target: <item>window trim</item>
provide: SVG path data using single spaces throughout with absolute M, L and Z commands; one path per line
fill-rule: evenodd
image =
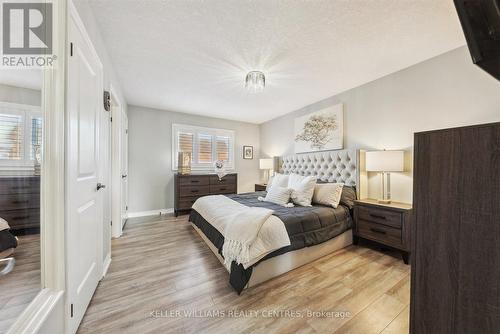
M 217 136 L 225 136 L 230 138 L 229 155 L 229 163 L 225 165 L 226 170 L 231 171 L 235 170 L 235 156 L 234 152 L 235 148 L 235 131 L 227 129 L 205 127 L 189 125 L 186 124 L 172 123 L 172 135 L 171 152 L 172 170 L 177 172 L 177 157 L 178 139 L 176 134 L 179 132 L 192 132 L 194 136 L 193 140 L 196 142 L 198 138 L 198 133 L 209 134 L 212 136 L 212 157 L 215 157 L 217 153 L 216 148 Z M 194 165 L 193 163 L 191 169 L 194 171 L 214 171 L 213 161 L 212 163 L 201 163 Z M 198 145 L 193 145 L 193 156 L 198 155 Z
M 0 171 L 27 172 L 33 171 L 35 163 L 30 157 L 31 155 L 31 147 L 32 126 L 31 119 L 34 117 L 42 117 L 43 122 L 43 114 L 41 110 L 41 106 L 38 106 L 0 101 L 0 114 L 2 108 L 11 109 L 10 113 L 20 115 L 23 117 L 24 128 L 23 126 L 23 159 L 15 160 L 0 159 Z

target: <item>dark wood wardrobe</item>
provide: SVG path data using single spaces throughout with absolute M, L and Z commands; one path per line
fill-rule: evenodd
M 414 163 L 414 217 L 412 246 L 410 333 L 500 333 L 500 123 L 488 124 L 418 133 L 415 134 Z

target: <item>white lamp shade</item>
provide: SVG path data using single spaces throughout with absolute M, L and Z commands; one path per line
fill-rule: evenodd
M 371 151 L 366 153 L 366 171 L 373 172 L 400 172 L 404 171 L 404 151 Z
M 260 159 L 259 161 L 260 169 L 264 169 L 266 170 L 275 168 L 274 167 L 274 160 L 271 158 L 268 158 L 264 159 Z

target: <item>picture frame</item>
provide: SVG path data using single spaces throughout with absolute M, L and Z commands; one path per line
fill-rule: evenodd
M 343 104 L 341 103 L 323 109 L 300 117 L 295 118 L 295 153 L 300 153 L 335 150 L 343 149 Z
M 243 147 L 243 159 L 252 160 L 253 158 L 253 146 L 249 146 L 245 145 Z

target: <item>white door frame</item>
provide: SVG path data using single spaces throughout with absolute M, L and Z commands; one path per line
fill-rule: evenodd
M 41 291 L 20 315 L 7 333 L 65 333 L 64 304 L 64 293 L 66 284 L 65 273 L 65 260 L 66 256 L 65 243 L 65 127 L 66 112 L 65 87 L 66 77 L 67 41 L 66 28 L 68 13 L 67 1 L 50 1 L 41 0 L 52 4 L 53 12 L 53 51 L 57 58 L 54 62 L 54 66 L 43 70 L 42 98 L 43 124 L 43 148 L 44 156 L 41 165 L 41 209 L 40 216 L 41 243 L 40 247 L 41 257 Z
M 123 108 L 120 101 L 121 101 L 112 83 L 110 86 L 110 92 L 112 104 L 111 106 L 112 122 L 112 177 L 112 223 L 113 221 L 112 230 L 112 238 L 119 238 L 122 234 L 122 226 L 121 222 L 123 213 L 122 210 L 122 195 L 121 191 L 122 173 L 122 168 L 121 163 L 122 159 L 122 137 L 121 133 Z

